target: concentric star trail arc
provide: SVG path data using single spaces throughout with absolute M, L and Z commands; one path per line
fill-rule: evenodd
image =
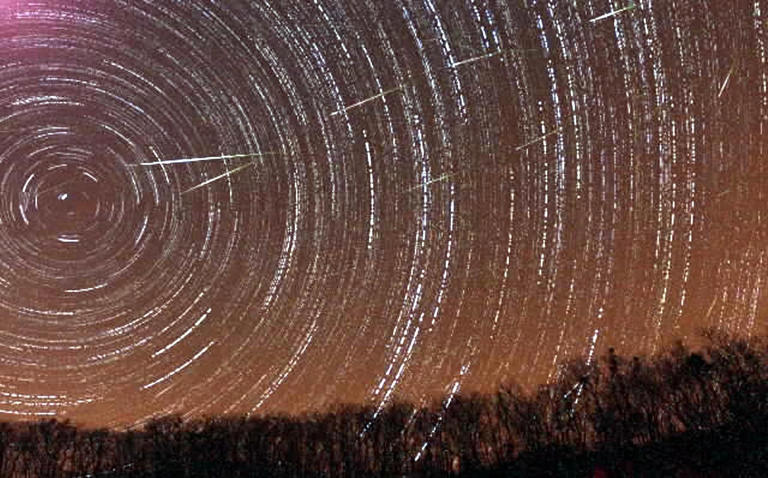
M 395 401 L 457 400 L 458 394 L 495 391 L 500 382 L 515 381 L 528 390 L 557 377 L 574 356 L 596 360 L 611 346 L 620 354 L 648 354 L 677 339 L 691 340 L 707 326 L 749 336 L 763 331 L 766 314 L 766 124 L 768 120 L 767 22 L 765 1 L 614 0 L 497 2 L 492 0 L 294 1 L 42 1 L 9 2 L 0 10 L 0 418 L 19 419 L 53 416 L 97 426 L 132 426 L 165 412 L 191 416 L 317 411 L 339 403 L 364 403 L 380 411 Z

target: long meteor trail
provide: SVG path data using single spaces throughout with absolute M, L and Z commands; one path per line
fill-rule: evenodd
M 214 156 L 176 159 L 168 160 L 163 160 L 152 162 L 144 162 L 131 165 L 132 166 L 157 166 L 173 164 L 178 164 L 209 161 L 244 158 L 257 157 L 278 154 L 274 152 L 265 152 L 263 153 L 253 153 L 235 154 Z

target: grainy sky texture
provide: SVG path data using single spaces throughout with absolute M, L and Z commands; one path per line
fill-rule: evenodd
M 398 397 L 421 403 L 435 396 L 490 389 L 503 379 L 531 385 L 556 378 L 559 366 L 575 355 L 595 357 L 611 345 L 624 353 L 649 353 L 709 325 L 744 334 L 762 333 L 766 317 L 766 127 L 768 122 L 767 1 L 597 0 L 379 0 L 125 1 L 3 1 L 0 7 L 0 418 L 68 417 L 80 422 L 111 426 L 136 424 L 154 414 L 302 412 L 345 401 L 383 406 Z

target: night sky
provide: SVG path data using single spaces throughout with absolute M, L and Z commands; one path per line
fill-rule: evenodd
M 556 378 L 561 367 L 575 356 L 595 360 L 611 346 L 625 354 L 657 353 L 676 339 L 692 340 L 705 326 L 743 335 L 763 334 L 767 316 L 768 253 L 765 185 L 768 114 L 768 2 L 708 0 L 411 0 L 91 1 L 0 2 L 0 419 L 69 418 L 80 424 L 130 426 L 155 415 L 318 411 L 339 402 L 384 406 L 399 398 L 426 405 L 434 397 L 494 389 L 501 381 L 514 380 L 527 388 Z

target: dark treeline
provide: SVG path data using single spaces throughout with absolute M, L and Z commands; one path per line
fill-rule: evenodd
M 280 416 L 250 418 L 220 417 L 186 421 L 175 415 L 149 421 L 142 430 L 120 431 L 82 429 L 57 421 L 0 425 L 0 477 L 144 476 L 179 477 L 328 476 L 444 476 L 454 474 L 466 476 L 768 476 L 768 343 L 764 340 L 727 339 L 708 332 L 708 345 L 694 352 L 679 344 L 661 355 L 650 358 L 623 358 L 611 352 L 594 362 L 574 361 L 564 368 L 559 380 L 527 395 L 508 385 L 492 395 L 455 396 L 431 407 L 418 409 L 406 403 L 394 403 L 375 417 L 375 408 L 356 406 L 339 407 L 333 412 L 296 417 Z

